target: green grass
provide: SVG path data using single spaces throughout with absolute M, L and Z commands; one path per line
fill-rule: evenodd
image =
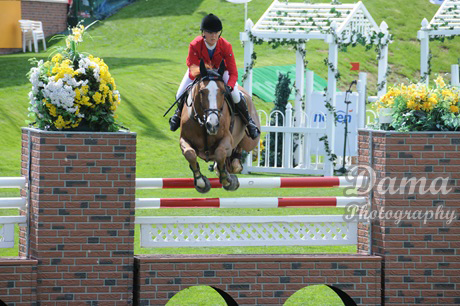
M 122 103 L 118 112 L 120 121 L 138 134 L 138 153 L 137 177 L 161 177 L 190 176 L 189 170 L 179 150 L 178 133 L 169 133 L 167 119 L 162 117 L 163 113 L 174 100 L 174 96 L 185 70 L 188 43 L 199 33 L 199 22 L 207 12 L 213 12 L 222 18 L 224 25 L 223 36 L 233 44 L 238 67 L 243 67 L 243 49 L 239 42 L 239 33 L 243 28 L 243 6 L 230 3 L 223 0 L 189 0 L 157 1 L 137 1 L 106 20 L 99 22 L 89 33 L 93 39 L 87 37 L 79 49 L 101 57 L 107 62 L 121 92 Z M 35 56 L 40 59 L 46 59 L 52 50 L 38 54 L 22 53 L 0 56 L 0 123 L 3 133 L 0 143 L 2 154 L 0 161 L 0 176 L 19 176 L 20 162 L 20 128 L 25 124 L 30 86 L 25 75 L 30 68 L 28 57 Z M 416 39 L 416 33 L 423 18 L 431 19 L 438 7 L 426 1 L 406 0 L 381 1 L 369 0 L 364 3 L 377 23 L 386 20 L 396 40 L 389 48 L 389 62 L 393 71 L 389 79 L 389 84 L 418 77 L 419 65 L 419 44 Z M 376 69 L 375 51 L 366 52 L 363 47 L 357 47 L 339 55 L 339 69 L 343 75 L 339 85 L 343 88 L 353 79 L 357 78 L 357 72 L 349 70 L 351 61 L 361 61 L 361 71 L 369 72 L 369 94 L 375 92 Z M 458 50 L 458 39 L 442 44 L 434 41 L 431 45 L 433 56 L 433 73 L 450 72 L 450 64 L 457 63 L 457 53 L 448 50 Z M 256 66 L 294 64 L 295 60 L 295 51 L 285 48 L 272 49 L 266 45 L 256 45 L 255 50 L 258 56 Z M 327 77 L 327 70 L 322 60 L 327 57 L 327 44 L 321 41 L 307 42 L 307 56 L 310 68 L 323 77 Z M 272 0 L 260 0 L 249 3 L 249 16 L 254 22 L 258 20 Z M 256 101 L 258 109 L 270 110 L 274 105 Z M 62 45 L 62 41 L 51 41 L 50 45 Z
M 334 291 L 325 285 L 314 285 L 303 288 L 289 297 L 284 304 L 284 306 L 338 306 L 345 305 Z M 195 305 L 206 306 L 223 306 L 227 305 L 224 300 L 215 290 L 208 286 L 193 286 L 181 291 L 172 297 L 166 305 L 169 306 Z

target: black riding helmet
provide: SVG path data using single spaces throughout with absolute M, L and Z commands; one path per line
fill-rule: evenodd
M 222 31 L 222 23 L 220 19 L 215 15 L 211 13 L 204 17 L 202 20 L 200 30 L 201 28 L 201 31 L 213 32 L 217 32 Z

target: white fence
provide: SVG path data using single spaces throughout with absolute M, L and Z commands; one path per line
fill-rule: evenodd
M 458 64 L 455 64 L 451 65 L 451 85 L 454 86 L 460 87 L 460 80 L 459 82 L 460 75 L 459 66 Z
M 141 240 L 141 247 L 147 248 L 178 247 L 256 246 L 285 246 L 348 245 L 357 245 L 357 220 L 345 220 L 342 215 L 292 215 L 290 216 L 179 216 L 136 217 L 135 222 L 140 225 Z M 161 199 L 136 198 L 136 209 L 161 209 Z M 160 188 L 156 179 L 136 179 L 136 189 L 145 189 Z M 264 198 L 242 198 L 237 207 L 251 208 L 256 207 L 262 207 L 259 202 Z M 363 197 L 343 197 L 357 207 L 363 205 L 368 201 Z M 175 201 L 174 207 L 188 207 L 187 199 L 165 199 Z M 261 188 L 256 184 L 248 187 Z M 364 179 L 360 184 L 366 184 Z M 223 205 L 213 207 L 228 207 Z
M 196 247 L 237 246 L 284 246 L 301 245 L 305 246 L 322 245 L 352 245 L 357 243 L 357 221 L 345 222 L 342 216 L 326 215 L 316 216 L 235 216 L 173 217 L 137 217 L 135 222 L 141 225 L 141 247 Z
M 296 126 L 292 106 L 288 103 L 285 115 L 279 111 L 275 111 L 268 114 L 264 112 L 259 113 L 263 125 L 261 129 L 262 133 L 261 141 L 256 149 L 250 153 L 244 166 L 244 173 L 258 172 L 269 173 L 284 173 L 318 175 L 328 175 L 325 171 L 325 161 L 328 162 L 328 156 L 325 150 L 325 143 L 319 139 L 327 134 L 327 118 L 324 111 L 311 112 L 310 114 L 303 113 L 298 116 L 301 120 L 300 125 Z M 336 138 L 334 144 L 329 143 L 330 147 L 334 146 L 333 150 L 337 157 L 337 168 L 341 167 L 344 157 L 348 166 L 352 164 L 353 158 L 358 156 L 357 145 L 357 130 L 374 121 L 376 114 L 371 110 L 362 111 L 359 115 L 354 103 L 350 108 L 355 114 L 345 114 L 344 110 L 338 108 L 338 123 L 336 127 Z M 346 145 L 346 155 L 343 154 L 344 150 L 345 120 L 349 121 Z M 357 102 L 359 98 L 357 93 L 350 94 L 350 100 Z M 337 93 L 337 100 L 343 102 L 345 97 L 344 93 Z M 322 93 L 314 93 L 313 97 L 318 98 L 322 97 Z M 365 109 L 365 105 L 361 105 L 361 109 Z
M 15 240 L 14 242 L 15 225 L 17 224 L 20 226 L 26 226 L 26 216 L 0 216 L 0 248 L 10 248 L 14 247 Z M 26 199 L 21 197 L 15 197 L 11 198 L 0 198 L 0 209 L 10 208 L 25 209 L 26 207 Z M 0 177 L 0 188 L 24 188 L 25 184 L 25 177 Z

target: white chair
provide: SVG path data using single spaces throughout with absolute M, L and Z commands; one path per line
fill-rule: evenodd
M 37 54 L 38 50 L 38 41 L 41 40 L 42 40 L 44 49 L 46 52 L 46 46 L 45 37 L 43 29 L 42 22 L 40 21 L 31 21 L 32 26 L 32 30 L 34 45 L 35 51 Z
M 32 43 L 34 39 L 33 36 L 33 31 L 32 24 L 30 20 L 19 20 L 20 25 L 22 33 L 22 40 L 23 52 L 26 52 L 26 46 L 28 46 L 29 51 L 32 51 Z

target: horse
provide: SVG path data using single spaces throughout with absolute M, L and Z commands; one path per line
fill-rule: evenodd
M 248 152 L 256 148 L 260 140 L 260 136 L 253 140 L 246 134 L 246 125 L 240 116 L 235 116 L 231 103 L 228 99 L 232 99 L 228 93 L 222 77 L 226 68 L 223 60 L 218 70 L 207 69 L 202 60 L 199 67 L 199 75 L 191 88 L 185 104 L 182 110 L 181 117 L 180 147 L 183 155 L 188 162 L 193 174 L 195 189 L 201 193 L 206 193 L 212 188 L 208 178 L 201 173 L 197 157 L 208 162 L 214 160 L 219 180 L 225 190 L 232 191 L 237 190 L 239 186 L 238 177 L 234 174 L 242 171 L 241 159 L 242 149 Z M 260 130 L 260 124 L 256 109 L 250 96 L 244 88 L 239 87 L 246 100 L 252 118 Z

